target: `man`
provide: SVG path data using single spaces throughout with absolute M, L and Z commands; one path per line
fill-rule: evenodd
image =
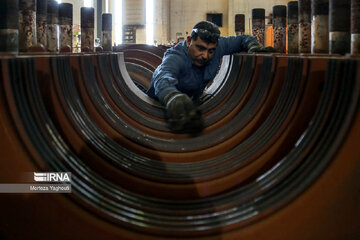
M 261 47 L 254 37 L 244 35 L 240 36 L 220 37 L 220 29 L 214 24 L 207 21 L 201 21 L 195 25 L 191 33 L 186 40 L 167 50 L 165 54 L 161 65 L 155 71 L 147 94 L 151 97 L 158 100 L 166 106 L 167 119 L 170 129 L 176 132 L 196 132 L 201 131 L 202 127 L 201 113 L 194 103 L 198 100 L 207 84 L 215 77 L 219 68 L 220 63 L 222 56 L 245 51 L 250 53 L 261 52 L 274 52 L 274 49 L 270 47 Z

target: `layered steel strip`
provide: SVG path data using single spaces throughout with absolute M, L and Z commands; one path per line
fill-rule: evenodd
M 240 109 L 231 111 L 233 117 L 205 135 L 225 126 L 233 130 L 232 137 L 223 139 L 222 147 L 217 154 L 210 154 L 199 162 L 194 162 L 196 151 L 187 151 L 188 157 L 184 162 L 169 162 L 148 157 L 143 151 L 150 147 L 138 140 L 136 131 L 146 132 L 149 139 L 161 130 L 150 132 L 148 127 L 139 128 L 130 126 L 134 119 L 124 117 L 105 90 L 105 82 L 111 81 L 114 85 L 126 80 L 117 77 L 127 74 L 122 54 L 100 54 L 86 56 L 26 57 L 1 59 L 0 106 L 1 132 L 3 137 L 0 142 L 3 153 L 12 154 L 12 160 L 0 162 L 8 166 L 1 176 L 8 177 L 13 169 L 28 171 L 70 171 L 73 175 L 73 193 L 69 195 L 37 195 L 21 198 L 5 194 L 0 200 L 2 213 L 6 217 L 7 233 L 22 239 L 24 233 L 13 227 L 17 221 L 8 205 L 18 207 L 20 214 L 28 215 L 32 210 L 23 203 L 36 204 L 46 207 L 57 206 L 49 215 L 49 210 L 40 210 L 28 225 L 33 226 L 47 223 L 47 228 L 41 231 L 33 228 L 32 235 L 40 238 L 52 233 L 60 226 L 76 230 L 71 236 L 75 238 L 100 236 L 110 239 L 171 239 L 175 238 L 206 239 L 218 239 L 265 238 L 264 231 L 270 239 L 305 239 L 309 236 L 324 237 L 356 236 L 356 220 L 360 214 L 356 209 L 359 178 L 359 151 L 354 145 L 359 139 L 359 59 L 335 58 L 238 55 L 233 58 L 242 60 L 231 66 L 240 70 L 230 72 L 237 75 L 235 82 L 230 76 L 219 92 L 205 104 L 211 104 L 215 107 L 226 108 L 229 97 L 213 104 L 218 94 L 228 88 L 244 87 L 241 80 L 248 74 L 249 86 L 243 93 L 249 97 Z M 131 98 L 122 91 L 133 90 L 119 88 L 117 93 L 126 95 L 125 101 L 129 108 L 138 109 L 138 102 L 143 103 L 141 98 Z M 340 219 L 344 220 L 342 227 L 335 228 L 329 234 L 328 227 Z M 202 136 L 187 136 L 181 140 L 185 144 Z M 77 223 L 75 227 L 68 221 L 58 221 L 70 215 Z M 224 147 L 236 140 L 238 144 L 224 151 Z M 100 71 L 99 67 L 107 63 L 109 71 Z M 127 132 L 125 125 L 115 128 L 121 121 L 129 123 Z M 166 133 L 152 141 L 166 140 Z M 210 119 L 216 115 L 209 111 L 205 118 Z M 249 70 L 242 65 L 247 63 L 253 63 Z M 278 236 L 280 229 L 287 237 Z M 144 118 L 153 115 L 144 111 Z M 148 104 L 148 108 L 157 108 L 156 105 Z M 59 239 L 64 235 L 58 234 L 54 238 Z M 235 88 L 229 95 L 235 95 Z M 296 223 L 296 229 L 289 227 Z M 298 231 L 306 227 L 308 231 Z M 328 211 L 334 209 L 343 211 Z

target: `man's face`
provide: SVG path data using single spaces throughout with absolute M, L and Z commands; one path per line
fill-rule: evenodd
M 190 36 L 187 39 L 188 51 L 194 65 L 201 67 L 205 66 L 214 56 L 217 45 L 217 43 L 209 43 L 209 44 L 205 42 L 199 37 L 198 36 L 196 40 L 192 40 Z

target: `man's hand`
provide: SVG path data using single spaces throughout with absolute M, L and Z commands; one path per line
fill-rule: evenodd
M 248 45 L 248 53 L 274 53 L 279 52 L 274 49 L 275 48 L 270 47 L 266 47 L 260 46 L 257 42 L 253 42 Z
M 185 94 L 178 92 L 174 92 L 176 93 L 171 93 L 165 97 L 166 108 L 167 114 L 167 121 L 171 130 L 175 132 L 194 133 L 201 132 L 203 126 L 203 122 L 201 116 L 201 112 L 197 108 L 191 99 Z

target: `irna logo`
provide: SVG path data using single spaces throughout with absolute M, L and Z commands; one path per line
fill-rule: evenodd
M 71 173 L 69 172 L 54 172 L 40 173 L 34 172 L 34 180 L 37 182 L 71 182 Z

